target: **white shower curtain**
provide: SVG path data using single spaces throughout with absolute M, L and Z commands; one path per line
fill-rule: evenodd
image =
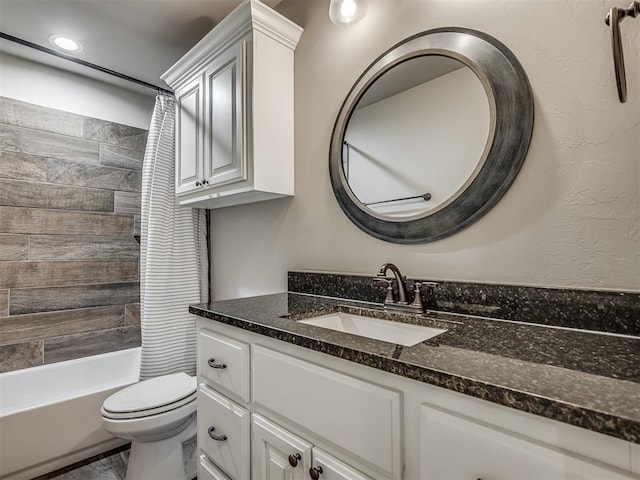
M 142 175 L 141 244 L 140 274 L 141 286 L 141 331 L 142 335 L 141 380 L 169 373 L 182 372 L 194 375 L 196 370 L 196 330 L 194 316 L 188 313 L 188 305 L 206 300 L 206 266 L 207 260 L 205 234 L 206 230 L 204 210 L 175 206 L 175 100 L 169 96 L 158 94 L 151 122 L 144 159 Z

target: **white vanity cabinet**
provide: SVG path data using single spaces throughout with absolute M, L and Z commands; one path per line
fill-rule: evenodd
M 432 478 L 441 480 L 478 479 L 504 480 L 519 479 L 523 480 L 564 479 L 620 480 L 634 478 L 629 475 L 598 463 L 530 440 L 517 434 L 478 421 L 455 412 L 423 404 L 420 414 L 421 450 L 421 478 Z M 457 452 L 455 461 L 451 461 L 451 452 Z
M 581 479 L 640 480 L 640 446 L 625 441 L 385 372 L 210 320 L 198 318 L 200 403 L 198 407 L 199 447 L 207 462 L 199 462 L 203 478 L 217 478 L 211 472 L 216 468 L 230 478 L 242 480 L 309 479 L 311 468 L 322 468 L 319 480 L 349 479 L 398 480 L 494 479 L 553 480 Z M 240 438 L 239 456 L 232 458 L 232 453 L 206 438 L 210 426 L 218 427 L 222 419 L 228 437 Z M 231 383 L 225 376 L 233 367 L 238 378 Z M 209 367 L 220 362 L 228 366 L 224 369 Z M 251 476 L 237 476 L 248 470 Z
M 272 478 L 309 479 L 316 475 L 319 479 L 384 480 L 400 478 L 402 469 L 401 408 L 401 392 L 374 384 L 261 345 L 261 338 L 229 327 L 222 333 L 215 322 L 198 320 L 198 447 L 201 453 L 199 468 L 204 479 L 223 474 L 233 480 L 264 480 Z
M 245 0 L 161 77 L 176 91 L 176 198 L 178 204 L 206 208 L 215 208 L 294 195 L 293 82 L 294 51 L 302 32 L 301 28 L 257 0 Z

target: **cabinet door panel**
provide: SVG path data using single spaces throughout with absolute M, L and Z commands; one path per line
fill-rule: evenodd
M 290 421 L 303 426 L 310 431 L 368 462 L 395 478 L 400 478 L 402 467 L 400 451 L 400 410 L 401 398 L 399 393 L 287 355 L 254 344 L 252 364 L 253 400 Z
M 202 126 L 204 118 L 203 113 L 203 88 L 202 76 L 199 76 L 183 88 L 176 92 L 177 113 L 176 122 L 176 194 L 185 193 L 197 189 L 196 181 L 200 181 L 205 177 L 202 169 L 203 151 Z
M 370 478 L 359 472 L 327 453 L 317 448 L 314 448 L 313 453 L 313 467 L 323 469 L 319 480 L 371 480 Z
M 206 72 L 208 99 L 208 127 L 206 131 L 207 138 L 205 156 L 205 167 L 210 187 L 214 187 L 242 181 L 247 178 L 246 157 L 243 147 L 244 124 L 243 95 L 243 66 L 246 46 L 246 42 L 242 42 L 224 52 Z
M 311 451 L 312 445 L 259 415 L 254 414 L 252 418 L 252 462 L 254 478 L 264 480 L 305 480 L 311 464 Z M 299 456 L 295 467 L 290 464 L 289 455 Z
M 210 389 L 203 384 L 199 386 L 198 403 L 198 425 L 197 442 L 200 449 L 233 480 L 244 480 L 249 478 L 250 466 L 250 415 L 248 411 Z M 219 440 L 214 439 L 211 435 L 218 436 Z M 213 432 L 209 433 L 210 427 L 214 427 Z
M 472 479 L 509 480 L 516 479 L 522 480 L 615 479 L 628 479 L 632 477 L 573 455 L 549 448 L 534 442 L 451 412 L 425 405 L 420 407 L 420 471 L 422 479 L 457 480 L 465 478 Z

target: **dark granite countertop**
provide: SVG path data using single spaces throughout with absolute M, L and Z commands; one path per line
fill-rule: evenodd
M 558 328 L 439 312 L 429 312 L 423 316 L 396 314 L 396 320 L 448 329 L 446 333 L 411 347 L 402 346 L 298 323 L 299 319 L 340 309 L 357 313 L 382 316 L 389 315 L 377 304 L 294 293 L 276 294 L 195 305 L 190 307 L 191 313 L 223 323 L 402 376 L 473 396 L 503 405 L 640 444 L 640 338 Z

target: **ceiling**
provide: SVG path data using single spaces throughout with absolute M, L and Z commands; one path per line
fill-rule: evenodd
M 160 76 L 241 2 L 240 0 L 7 0 L 0 0 L 0 32 L 43 46 L 50 47 L 49 35 L 58 34 L 77 39 L 83 46 L 83 51 L 73 55 L 81 59 L 161 87 L 166 87 Z M 77 72 L 86 68 L 5 40 L 0 40 L 0 50 L 16 55 Z M 281 0 L 265 0 L 266 4 L 273 7 Z

